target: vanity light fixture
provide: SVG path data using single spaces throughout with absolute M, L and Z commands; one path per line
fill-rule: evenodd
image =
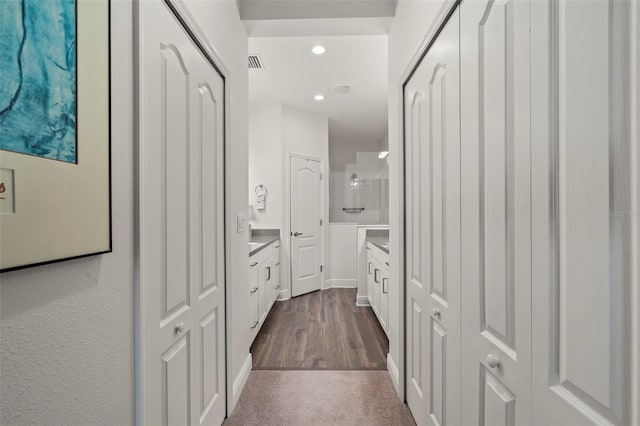
M 320 45 L 317 45 L 312 48 L 312 52 L 317 55 L 321 55 L 325 53 L 326 50 L 325 47 L 324 47 Z
M 321 94 L 318 94 L 314 96 L 314 99 L 317 101 L 323 101 L 325 98 L 325 96 Z

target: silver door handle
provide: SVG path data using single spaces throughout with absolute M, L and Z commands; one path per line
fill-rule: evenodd
M 176 325 L 174 329 L 174 330 L 176 334 L 183 332 L 184 328 L 184 323 L 181 322 L 177 324 Z
M 436 319 L 440 319 L 441 315 L 441 312 L 439 308 L 433 308 L 432 313 L 432 317 Z
M 487 363 L 488 364 L 490 368 L 495 368 L 500 366 L 500 361 L 498 357 L 492 354 L 488 354 L 486 359 Z
M 251 264 L 250 267 L 254 267 L 258 265 L 258 262 L 255 262 Z
M 254 294 L 257 290 L 258 292 L 258 289 L 260 288 L 256 287 L 250 290 L 250 294 Z
M 279 262 L 275 264 L 275 266 L 279 266 L 280 264 L 280 262 Z
M 257 328 L 255 327 L 258 325 L 258 321 L 254 321 L 253 325 L 251 327 L 251 329 Z
M 294 234 L 293 234 L 295 237 L 303 235 L 303 233 L 298 232 L 294 232 Z

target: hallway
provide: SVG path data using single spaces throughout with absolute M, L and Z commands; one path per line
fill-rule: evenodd
M 398 398 L 386 367 L 386 355 L 388 351 L 388 340 L 369 306 L 356 306 L 356 289 L 338 288 L 318 291 L 277 303 L 273 308 L 251 348 L 253 368 L 234 413 L 226 420 L 225 425 L 326 425 L 331 424 L 416 425 L 408 407 Z
M 370 426 L 385 425 L 404 426 L 415 425 L 408 407 L 398 399 L 389 375 L 386 371 L 254 371 L 250 375 L 244 390 L 234 411 L 224 424 L 228 426 L 271 425 L 365 425 Z

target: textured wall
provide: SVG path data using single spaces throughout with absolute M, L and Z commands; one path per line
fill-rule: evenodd
M 133 88 L 132 45 L 132 4 L 128 1 L 112 1 L 112 160 L 113 234 L 114 252 L 110 254 L 7 273 L 0 275 L 0 372 L 0 424 L 67 425 L 132 424 L 134 417 L 133 324 L 133 161 L 132 92 Z

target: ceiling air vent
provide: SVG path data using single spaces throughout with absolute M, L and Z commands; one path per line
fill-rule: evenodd
M 264 69 L 263 63 L 261 58 L 260 56 L 256 54 L 257 55 L 249 55 L 248 58 L 248 65 L 249 69 Z

